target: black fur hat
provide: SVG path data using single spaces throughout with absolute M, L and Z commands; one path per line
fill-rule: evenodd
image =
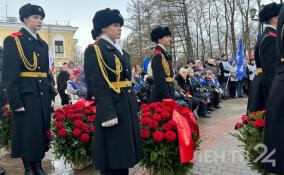
M 92 37 L 95 41 L 97 37 L 100 36 L 101 32 L 102 31 L 97 31 L 94 29 L 93 28 L 91 32 L 92 36 Z
M 121 27 L 122 26 L 124 25 L 124 21 L 122 15 L 121 15 L 119 10 L 115 9 L 106 8 L 106 9 L 101 10 L 96 12 L 96 13 L 93 19 L 93 26 L 92 35 L 94 39 L 94 36 L 99 36 L 101 33 L 102 28 L 106 27 L 114 23 L 120 23 Z
M 28 17 L 32 15 L 40 15 L 42 18 L 43 20 L 45 17 L 45 13 L 42 7 L 41 7 L 37 5 L 33 5 L 29 3 L 24 5 L 20 8 L 19 13 L 20 19 L 23 23 L 24 22 L 24 18 Z
M 150 33 L 151 39 L 152 41 L 157 43 L 159 39 L 163 38 L 165 36 L 170 35 L 171 37 L 171 32 L 169 28 L 170 27 L 163 27 L 159 26 L 155 28 L 154 28 L 151 33 L 151 35 Z
M 268 4 L 263 7 L 263 8 L 259 13 L 259 22 L 264 22 L 269 20 L 274 17 L 279 15 L 280 10 L 282 6 L 282 4 L 278 4 L 274 2 L 269 4 Z

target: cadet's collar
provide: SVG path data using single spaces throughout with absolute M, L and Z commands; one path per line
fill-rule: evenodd
M 276 27 L 272 25 L 268 24 L 265 24 L 265 27 L 269 27 L 274 29 L 275 31 L 276 29 Z
M 36 39 L 38 39 L 37 34 L 38 33 L 35 34 L 30 31 L 25 25 L 24 28 L 25 29 L 34 37 L 34 39 L 38 40 Z
M 121 54 L 122 56 L 123 54 L 123 52 L 118 42 L 116 40 L 116 43 L 113 43 L 111 40 L 107 35 L 103 34 L 102 34 L 101 38 L 105 40 L 114 46 Z
M 165 52 L 166 50 L 166 49 L 163 45 L 159 43 L 159 44 L 156 45 L 160 46 Z

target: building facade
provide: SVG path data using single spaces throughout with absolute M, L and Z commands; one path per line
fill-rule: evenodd
M 55 20 L 44 20 L 41 30 L 38 32 L 41 38 L 46 41 L 49 46 L 50 50 L 50 56 L 54 57 L 55 71 L 57 75 L 61 69 L 62 64 L 69 61 L 71 59 L 75 60 L 76 59 L 74 54 L 75 46 L 77 39 L 74 39 L 74 35 L 78 28 L 71 26 L 69 21 Z M 0 45 L 3 46 L 4 39 L 9 35 L 13 33 L 17 32 L 22 28 L 24 24 L 18 18 L 14 17 L 0 17 Z

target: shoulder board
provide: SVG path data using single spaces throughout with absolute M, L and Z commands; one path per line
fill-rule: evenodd
M 89 46 L 97 45 L 99 43 L 97 42 L 96 42 L 92 44 L 89 44 Z
M 20 35 L 24 35 L 20 32 L 15 32 L 17 33 L 13 33 L 8 36 L 12 37 L 19 36 Z
M 276 37 L 276 33 L 270 31 L 270 33 L 269 31 L 270 36 Z
M 161 54 L 161 50 L 156 50 L 156 54 Z

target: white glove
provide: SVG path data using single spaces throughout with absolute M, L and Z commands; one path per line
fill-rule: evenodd
M 54 107 L 54 101 L 52 99 L 51 103 L 51 107 Z
M 110 127 L 115 125 L 118 124 L 118 118 L 113 118 L 115 119 L 112 119 L 108 121 L 102 123 L 102 127 Z
M 17 112 L 24 112 L 25 110 L 25 108 L 24 107 L 20 107 L 20 108 L 14 110 Z

